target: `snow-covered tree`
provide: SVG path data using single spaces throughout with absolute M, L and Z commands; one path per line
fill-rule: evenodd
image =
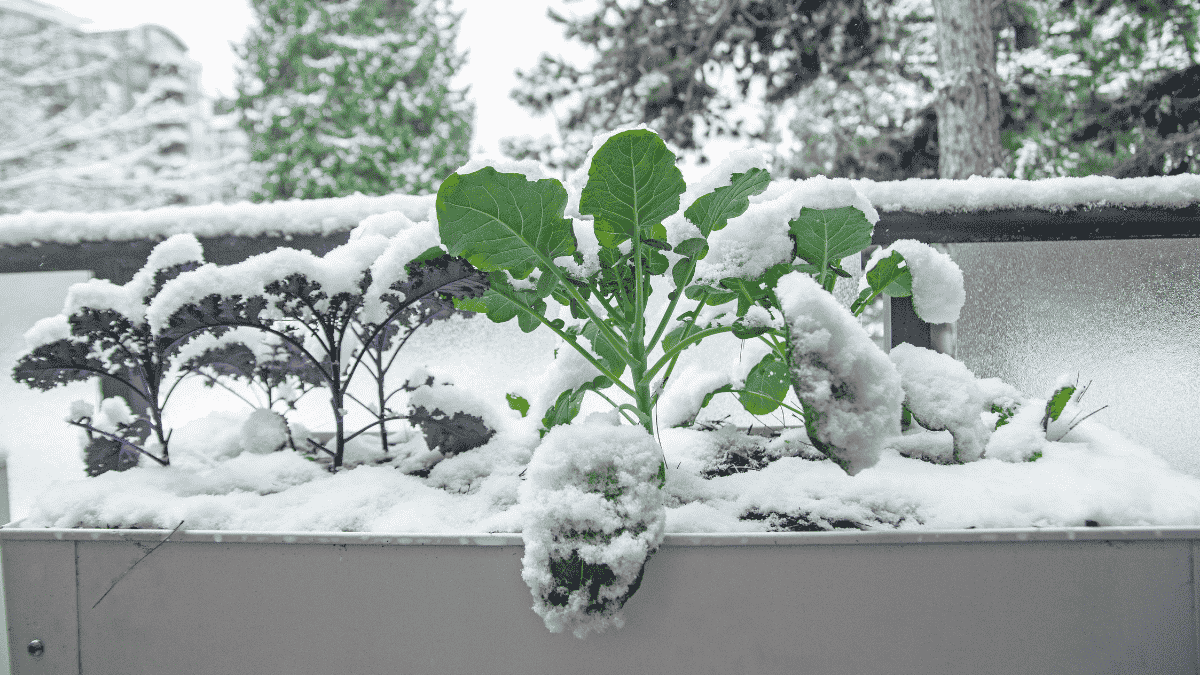
M 449 0 L 254 0 L 252 4 L 257 22 L 241 47 L 236 106 L 241 111 L 243 127 L 251 138 L 251 161 L 262 166 L 265 179 L 255 198 L 261 200 L 337 197 L 352 194 L 427 193 L 467 160 L 473 112 L 466 90 L 451 89 L 450 82 L 465 57 L 454 49 L 460 15 L 450 12 Z
M 186 47 L 172 34 L 159 26 L 145 25 L 126 31 L 85 32 L 65 13 L 31 0 L 0 3 L 0 150 L 0 213 L 28 210 L 102 210 L 162 206 L 174 203 L 206 203 L 235 190 L 236 176 L 230 172 L 244 156 L 234 153 L 216 157 L 203 152 L 197 140 L 208 131 L 212 106 L 198 92 L 199 65 L 186 57 Z
M 723 134 L 737 136 L 743 145 L 758 144 L 775 158 L 774 172 L 799 178 L 819 174 L 887 180 L 940 175 L 936 86 L 941 83 L 937 49 L 938 28 L 932 0 L 842 0 L 820 3 L 791 0 L 683 0 L 669 4 L 644 0 L 601 0 L 596 11 L 568 18 L 554 14 L 568 36 L 594 49 L 597 59 L 587 67 L 544 54 L 536 69 L 523 73 L 514 98 L 533 113 L 551 115 L 560 128 L 557 147 L 529 141 L 508 143 L 512 153 L 579 166 L 594 132 L 621 124 L 647 122 L 681 148 L 700 147 Z M 999 84 L 1001 159 L 1006 175 L 1023 178 L 1110 173 L 1126 176 L 1193 170 L 1189 152 L 1196 140 L 1192 100 L 1200 93 L 1200 69 L 1193 71 L 1200 3 L 1196 0 L 1005 0 L 989 3 Z
M 775 103 L 789 99 L 827 70 L 842 71 L 847 65 L 871 61 L 878 47 L 878 0 L 836 0 L 813 2 L 806 0 L 684 0 L 669 3 L 640 0 L 601 0 L 594 12 L 569 18 L 550 10 L 549 17 L 564 26 L 566 36 L 595 50 L 596 60 L 584 67 L 545 53 L 533 70 L 517 72 L 520 82 L 512 97 L 533 113 L 554 116 L 569 167 L 581 164 L 595 134 L 623 124 L 645 122 L 682 151 L 701 150 L 708 140 L 721 136 L 741 138 L 762 134 L 761 106 L 745 106 L 745 101 Z

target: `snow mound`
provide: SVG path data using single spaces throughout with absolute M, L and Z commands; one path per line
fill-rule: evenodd
M 542 617 L 548 630 L 558 633 L 569 627 L 578 638 L 625 624 L 620 608 L 640 583 L 644 562 L 660 545 L 665 525 L 665 512 L 657 476 L 662 459 L 658 443 L 640 426 L 620 426 L 616 413 L 596 414 L 583 421 L 552 428 L 534 453 L 519 493 L 523 513 L 524 565 L 522 576 L 534 595 L 534 610 Z
M 920 424 L 928 429 L 949 431 L 953 439 L 952 456 L 938 458 L 944 461 L 968 462 L 978 460 L 983 454 L 990 432 L 980 415 L 988 411 L 990 402 L 976 382 L 976 377 L 964 364 L 947 355 L 906 343 L 892 347 L 889 356 L 899 372 L 905 396 L 905 404 Z

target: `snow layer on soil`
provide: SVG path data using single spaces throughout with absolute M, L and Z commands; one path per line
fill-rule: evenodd
M 1048 440 L 1039 423 L 1045 399 L 1032 399 L 992 437 L 986 458 L 960 465 L 940 465 L 902 456 L 897 449 L 925 445 L 929 455 L 946 454 L 952 441 L 948 432 L 919 432 L 891 439 L 875 465 L 851 476 L 815 453 L 800 429 L 769 441 L 730 430 L 661 429 L 667 463 L 666 533 L 770 531 L 786 516 L 816 528 L 921 529 L 1081 526 L 1090 520 L 1103 526 L 1200 525 L 1200 479 L 1175 472 L 1160 456 L 1089 419 L 1061 438 L 1066 426 L 1052 425 Z M 242 451 L 248 413 L 221 412 L 175 430 L 170 468 L 148 463 L 128 471 L 55 483 L 36 499 L 30 513 L 17 527 L 111 527 L 172 528 L 182 520 L 186 529 L 453 533 L 520 532 L 523 515 L 517 497 L 522 475 L 540 441 L 532 420 L 508 414 L 507 423 L 485 446 L 440 461 L 425 479 L 398 471 L 408 459 L 425 462 L 429 453 L 418 433 L 394 451 L 391 463 L 374 464 L 383 457 L 372 443 L 354 441 L 347 453 L 349 468 L 334 475 L 291 449 L 265 454 Z M 701 473 L 739 450 L 775 458 L 764 467 L 706 479 Z M 1034 450 L 1044 453 L 1036 462 L 1021 461 Z M 1013 441 L 1038 446 L 1015 451 Z

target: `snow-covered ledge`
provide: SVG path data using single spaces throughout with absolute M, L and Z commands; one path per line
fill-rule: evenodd
M 347 232 L 371 215 L 399 211 L 415 221 L 430 220 L 435 195 L 414 196 L 402 194 L 371 196 L 357 194 L 349 197 L 264 203 L 215 204 L 192 206 L 172 206 L 140 211 L 90 212 L 72 212 L 54 211 L 0 215 L 0 246 L 16 246 L 37 243 L 77 244 L 82 242 L 150 240 L 158 241 L 180 233 L 191 233 L 199 237 L 237 236 L 242 237 L 271 236 L 324 235 Z
M 1200 529 L 1163 527 L 869 532 L 670 535 L 648 564 L 647 582 L 625 607 L 626 626 L 581 640 L 567 634 L 551 634 L 532 610 L 529 589 L 522 581 L 520 537 L 507 534 L 422 535 L 412 534 L 177 532 L 162 546 L 166 530 L 1 530 L 13 673 L 162 674 L 221 673 L 597 673 L 923 673 L 1195 673 L 1200 649 L 1196 566 Z
M 141 211 L 81 213 L 55 211 L 0 215 L 0 246 L 18 246 L 39 243 L 75 244 L 86 241 L 160 240 L 187 231 L 199 237 L 238 236 L 326 235 L 348 231 L 369 215 L 399 210 L 414 221 L 431 219 L 435 195 L 412 196 L 396 194 L 384 196 L 361 196 L 255 204 L 249 203 L 173 206 Z M 975 177 L 965 180 L 910 179 L 902 181 L 875 182 L 869 179 L 834 179 L 852 184 L 882 214 L 885 225 L 890 213 L 923 214 L 982 214 L 998 211 L 1041 211 L 1051 215 L 1108 208 L 1127 209 L 1178 209 L 1200 204 L 1200 175 L 1116 179 L 1104 176 L 1044 179 L 1035 181 Z M 772 182 L 771 193 L 789 190 L 798 181 L 783 179 Z

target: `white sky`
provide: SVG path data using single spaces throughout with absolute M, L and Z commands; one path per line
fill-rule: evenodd
M 515 83 L 514 68 L 531 69 L 541 52 L 562 53 L 583 61 L 587 53 L 575 45 L 566 45 L 559 27 L 545 16 L 551 3 L 568 16 L 577 6 L 565 9 L 560 0 L 453 0 L 455 11 L 465 11 L 460 27 L 457 48 L 469 50 L 468 60 L 454 86 L 470 85 L 476 107 L 474 148 L 495 152 L 499 136 L 553 133 L 553 123 L 549 118 L 534 120 L 507 97 Z M 173 31 L 189 46 L 189 55 L 203 66 L 202 84 L 208 93 L 233 95 L 235 56 L 229 42 L 241 42 L 253 18 L 247 0 L 208 0 L 198 3 L 175 0 L 46 0 L 80 17 L 93 20 L 84 29 L 97 30 L 127 28 L 143 23 L 156 23 Z

